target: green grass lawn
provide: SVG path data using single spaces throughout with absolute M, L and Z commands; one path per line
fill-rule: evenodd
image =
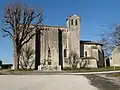
M 113 77 L 120 77 L 120 73 L 114 73 L 110 75 Z
M 64 73 L 74 73 L 87 72 L 98 72 L 102 71 L 100 72 L 105 71 L 114 71 L 114 67 L 106 67 L 102 68 L 78 68 L 74 70 L 69 68 L 63 68 L 65 69 L 60 72 Z M 16 70 L 10 70 L 12 69 L 8 70 L 8 72 L 29 72 L 36 71 L 32 69 L 28 70 L 27 69 L 23 70 L 24 69 Z M 115 70 L 120 70 L 120 67 L 116 67 Z M 52 71 L 51 70 L 51 72 L 52 72 Z M 56 70 L 56 72 L 57 72 L 57 71 Z M 116 76 L 117 76 L 117 75 L 116 74 Z
M 68 69 L 70 68 L 65 68 L 64 71 L 71 72 L 92 72 L 105 71 L 114 71 L 114 67 L 106 67 L 102 68 L 79 68 L 74 70 Z M 115 67 L 115 70 L 120 70 L 120 67 Z

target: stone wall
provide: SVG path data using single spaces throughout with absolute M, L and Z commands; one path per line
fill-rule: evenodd
M 81 47 L 84 47 L 84 49 L 81 49 L 81 51 L 80 56 L 82 53 L 82 57 L 87 57 L 85 56 L 89 57 L 93 57 L 97 59 L 96 60 L 100 63 L 98 64 L 102 67 L 106 66 L 105 65 L 104 58 L 104 55 L 101 45 L 87 44 L 81 44 Z
M 63 36 L 62 40 L 63 44 L 62 42 L 62 48 L 63 46 L 62 50 L 63 54 L 62 52 L 63 60 L 63 67 L 69 67 L 69 66 L 66 62 L 65 64 L 65 59 L 69 57 L 69 53 L 68 44 L 68 31 L 63 31 L 62 34 L 62 38 Z
M 69 54 L 72 53 L 77 53 L 77 54 L 80 58 L 80 41 L 79 43 L 80 39 L 80 19 L 77 15 L 73 14 L 75 15 L 70 16 L 67 21 L 68 35 L 68 37 L 69 41 L 68 39 L 69 43 Z M 76 22 L 77 22 L 77 23 L 76 24 Z
M 33 64 L 33 67 L 37 68 L 36 67 L 37 65 L 41 65 L 42 66 L 46 65 L 57 66 L 61 65 L 61 67 L 67 67 L 70 65 L 66 63 L 65 64 L 65 59 L 67 59 L 71 56 L 70 55 L 74 53 L 75 54 L 79 57 L 93 57 L 98 61 L 99 61 L 102 66 L 103 62 L 103 59 L 102 61 L 103 54 L 102 49 L 100 45 L 86 44 L 80 44 L 80 17 L 74 14 L 68 18 L 66 22 L 67 22 L 67 27 L 51 26 L 40 26 L 43 27 L 42 31 L 40 35 L 38 34 L 29 41 L 26 45 L 29 45 L 34 51 L 34 56 L 32 60 L 35 59 L 36 61 L 37 62 Z M 38 37 L 41 39 L 38 41 L 40 42 L 36 41 Z M 37 54 L 37 58 L 35 58 L 35 54 Z M 40 61 L 39 59 L 40 57 Z M 93 48 L 94 47 L 96 48 Z M 94 55 L 95 54 L 97 55 Z M 37 63 L 39 64 L 36 64 Z
M 99 54 L 98 56 L 99 58 L 99 64 L 101 67 L 105 67 L 105 61 L 104 56 L 104 52 L 101 45 L 97 45 L 97 47 L 99 51 L 98 55 Z
M 86 58 L 88 57 L 81 59 L 80 62 L 80 67 L 83 68 L 97 68 L 97 63 L 96 59 L 92 58 Z
M 54 30 L 54 28 L 52 27 L 50 28 L 49 26 L 49 30 L 43 30 L 42 35 L 40 39 L 41 46 L 40 49 L 41 50 L 40 53 L 41 51 L 40 56 L 40 63 L 41 65 L 46 64 L 47 66 L 48 62 L 51 62 L 51 65 L 59 65 L 59 58 L 58 43 L 58 30 Z M 50 57 L 49 55 L 50 53 Z M 48 61 L 49 60 L 51 61 Z

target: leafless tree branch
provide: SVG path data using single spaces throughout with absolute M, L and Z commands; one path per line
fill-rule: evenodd
M 39 30 L 41 29 L 39 28 L 42 23 L 43 19 L 43 14 L 41 10 L 39 11 L 34 10 L 36 9 L 31 8 L 26 5 L 24 5 L 17 3 L 18 4 L 14 3 L 16 4 L 11 4 L 5 7 L 5 10 L 4 23 L 11 28 L 7 29 L 1 29 L 5 32 L 3 33 L 7 33 L 9 36 L 13 37 L 13 42 L 15 54 L 15 61 L 18 63 L 15 65 L 16 69 L 19 69 L 19 58 L 21 51 L 22 47 L 32 39 L 36 33 L 34 30 L 36 29 Z
M 10 31 L 3 29 L 2 30 L 10 35 L 10 37 L 13 37 L 12 33 Z

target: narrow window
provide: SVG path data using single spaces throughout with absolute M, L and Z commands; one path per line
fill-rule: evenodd
M 85 57 L 87 57 L 87 51 L 85 51 Z
M 71 25 L 73 25 L 73 18 L 71 21 Z
M 50 59 L 51 55 L 51 51 L 49 46 L 48 48 L 48 56 Z
M 51 65 L 51 63 L 52 62 L 48 61 L 48 65 Z
M 76 19 L 75 21 L 75 25 L 78 25 L 78 23 Z
M 64 57 L 67 57 L 67 49 L 64 49 Z

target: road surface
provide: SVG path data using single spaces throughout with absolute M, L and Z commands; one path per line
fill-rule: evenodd
M 93 75 L 0 75 L 0 90 L 120 90 L 120 78 L 114 78 L 116 79 L 112 78 L 112 79 L 109 77 L 105 77 L 105 75 L 97 75 L 99 74 L 95 75 L 95 74 Z
M 99 90 L 99 89 L 91 85 L 90 84 L 90 80 L 88 80 L 85 76 L 79 75 L 1 75 L 0 78 L 0 90 Z
M 100 89 L 101 90 L 120 90 L 120 78 L 116 77 L 109 77 L 103 74 L 104 75 L 97 75 L 93 74 L 95 75 L 83 75 L 91 81 L 91 85 L 92 85 Z

